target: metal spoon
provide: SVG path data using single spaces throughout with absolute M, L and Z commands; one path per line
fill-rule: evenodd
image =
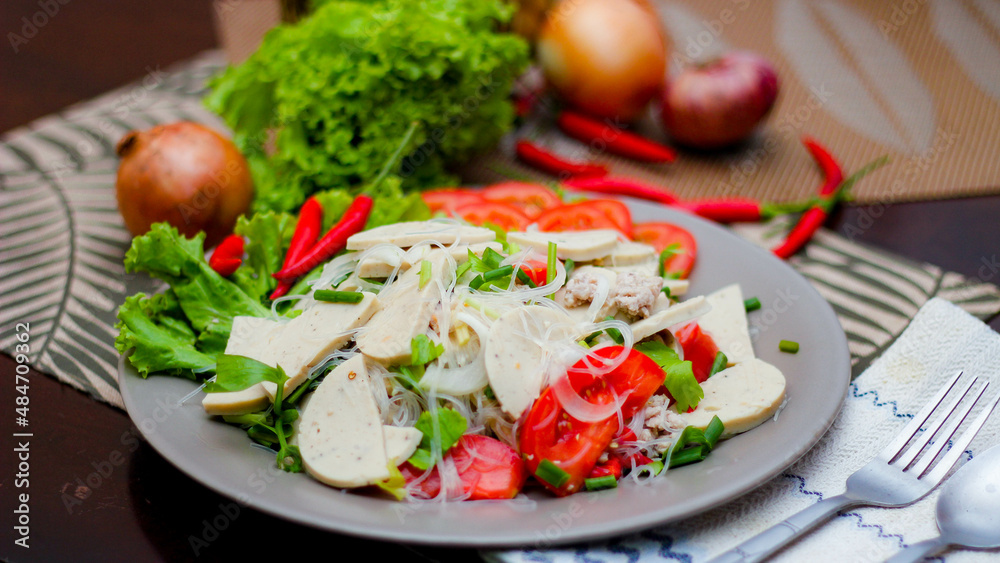
M 1000 444 L 978 455 L 959 469 L 942 488 L 937 505 L 937 521 L 940 534 L 937 538 L 926 540 L 910 546 L 890 559 L 886 563 L 914 563 L 951 545 L 979 548 L 1000 548 Z

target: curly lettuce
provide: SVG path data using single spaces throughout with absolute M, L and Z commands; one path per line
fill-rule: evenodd
M 357 189 L 377 176 L 380 167 L 389 159 L 412 122 L 419 124 L 397 172 L 408 189 L 450 181 L 444 166 L 463 161 L 495 144 L 512 123 L 514 112 L 507 98 L 512 82 L 527 64 L 528 44 L 518 36 L 496 31 L 510 17 L 511 8 L 499 0 L 376 0 L 315 3 L 315 12 L 295 25 L 283 25 L 271 31 L 255 54 L 238 66 L 230 67 L 211 83 L 213 91 L 206 100 L 208 107 L 222 116 L 236 133 L 235 139 L 249 161 L 256 185 L 255 209 L 294 210 L 314 191 L 333 188 Z M 263 150 L 273 133 L 273 151 Z

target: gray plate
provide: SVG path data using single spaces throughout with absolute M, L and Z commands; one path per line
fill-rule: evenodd
M 183 472 L 213 490 L 262 511 L 311 526 L 339 532 L 394 541 L 459 546 L 541 546 L 613 536 L 692 516 L 749 492 L 781 472 L 813 446 L 831 425 L 847 394 L 850 372 L 848 343 L 833 311 L 809 283 L 781 260 L 709 222 L 659 206 L 629 200 L 636 221 L 667 220 L 685 227 L 696 237 L 699 249 L 690 295 L 702 294 L 739 281 L 746 296 L 757 296 L 764 307 L 750 315 L 751 325 L 757 327 L 754 344 L 759 357 L 781 368 L 787 379 L 787 403 L 779 418 L 720 444 L 705 462 L 672 470 L 648 484 L 640 485 L 626 481 L 617 489 L 556 499 L 537 490 L 527 492 L 531 501 L 497 501 L 436 505 L 399 503 L 378 497 L 338 491 L 300 474 L 286 474 L 274 468 L 274 454 L 252 446 L 243 430 L 209 419 L 200 408 L 200 395 L 177 407 L 178 400 L 196 387 L 191 381 L 169 377 L 152 377 L 144 381 L 126 364 L 121 373 L 121 390 L 129 414 L 151 445 Z M 780 339 L 798 340 L 802 348 L 796 356 L 777 351 Z

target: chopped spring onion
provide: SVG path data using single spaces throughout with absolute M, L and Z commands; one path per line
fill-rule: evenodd
M 752 297 L 745 300 L 744 303 L 746 312 L 750 312 L 761 308 L 761 303 L 757 297 Z
M 624 338 L 622 334 L 617 328 L 610 327 L 605 330 L 609 336 L 616 344 L 620 345 L 624 343 Z M 607 316 L 605 319 L 606 321 L 615 320 L 613 316 Z
M 575 268 L 575 262 L 571 259 L 566 259 L 564 264 L 566 279 L 568 281 L 571 274 Z
M 535 476 L 539 479 L 552 486 L 558 488 L 566 484 L 570 480 L 570 475 L 564 470 L 548 459 L 543 459 L 539 464 L 535 472 Z
M 728 363 L 728 359 L 723 352 L 719 351 L 717 353 L 710 370 L 708 378 L 723 370 L 727 367 Z
M 469 288 L 477 290 L 485 283 L 485 281 L 482 275 L 478 275 L 469 282 Z
M 483 253 L 482 260 L 490 269 L 496 269 L 500 267 L 500 265 L 504 258 L 503 256 L 491 248 L 487 247 Z
M 231 424 L 235 424 L 243 426 L 250 426 L 264 423 L 266 420 L 266 415 L 258 412 L 259 413 L 251 413 L 236 415 L 224 415 L 223 417 L 224 421 Z
M 363 293 L 359 292 L 351 291 L 321 290 L 316 290 L 313 295 L 313 298 L 318 301 L 334 303 L 359 303 L 364 297 Z
M 516 276 L 519 281 L 524 284 L 531 288 L 536 288 L 537 286 L 531 278 L 527 275 L 523 269 L 519 268 L 517 271 Z
M 456 279 L 460 279 L 473 265 L 471 261 L 466 261 L 459 265 L 456 271 Z
M 617 481 L 613 475 L 607 475 L 599 477 L 584 479 L 584 485 L 587 491 L 594 491 L 615 488 L 617 487 Z
M 547 249 L 547 261 L 546 284 L 550 284 L 555 278 L 557 274 L 557 244 L 549 241 Z
M 661 289 L 661 291 L 668 299 L 672 299 L 671 288 L 666 286 Z
M 419 289 L 423 289 L 430 280 L 432 272 L 432 265 L 430 261 L 426 260 L 422 260 L 420 266 L 419 279 L 419 283 L 418 285 Z
M 676 467 L 704 460 L 712 450 L 724 430 L 724 426 L 719 417 L 715 415 L 704 431 L 689 425 L 683 430 L 675 443 L 668 451 L 664 458 L 670 468 Z
M 484 273 L 482 277 L 484 281 L 490 281 L 494 280 L 511 275 L 513 272 L 513 266 L 511 265 L 501 267 L 497 268 Z
M 779 343 L 779 350 L 783 352 L 790 353 L 794 354 L 798 352 L 800 347 L 798 342 L 786 340 L 781 340 Z

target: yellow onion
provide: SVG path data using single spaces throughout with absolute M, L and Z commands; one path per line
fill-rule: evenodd
M 595 116 L 630 121 L 639 116 L 650 100 L 658 94 L 664 81 L 667 55 L 664 37 L 657 15 L 645 0 L 564 0 L 550 9 L 537 41 L 537 57 L 551 86 L 564 101 L 578 109 Z
M 708 149 L 731 145 L 748 137 L 769 112 L 774 104 L 778 93 L 777 73 L 768 61 L 757 55 L 746 52 L 732 52 L 712 62 L 685 69 L 667 83 L 662 96 L 662 120 L 665 128 L 678 143 L 697 148 Z
M 203 230 L 206 234 L 206 245 L 212 246 L 231 232 L 239 216 L 248 210 L 253 196 L 253 186 L 247 162 L 233 143 L 207 127 L 193 122 L 178 122 L 154 127 L 145 131 L 129 131 L 119 142 L 116 149 L 121 160 L 116 181 L 116 193 L 119 210 L 129 231 L 136 236 L 146 233 L 154 222 L 167 221 L 186 236 L 191 237 Z

